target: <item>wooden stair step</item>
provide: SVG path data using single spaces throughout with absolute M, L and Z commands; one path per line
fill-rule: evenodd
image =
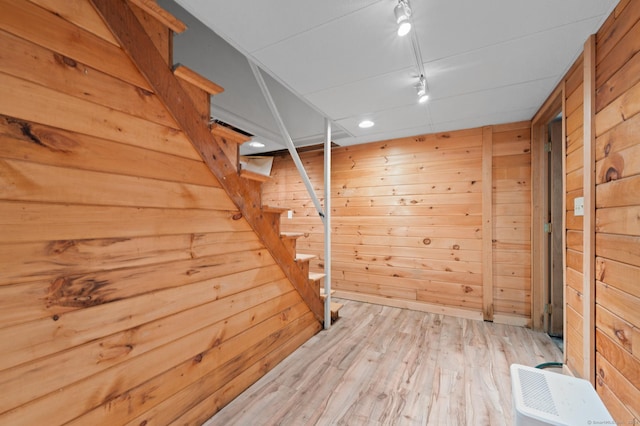
M 224 138 L 239 145 L 249 141 L 251 137 L 236 131 L 226 126 L 216 123 L 210 125 L 210 129 L 213 134 Z
M 317 258 L 317 255 L 310 254 L 306 254 L 298 253 L 295 258 L 296 262 L 307 262 L 312 259 Z
M 320 295 L 322 299 L 323 297 L 324 299 L 325 295 L 324 287 L 321 287 L 320 290 Z M 333 290 L 330 291 L 331 295 L 335 294 L 336 290 L 331 289 Z
M 240 176 L 243 178 L 263 183 L 271 179 L 270 176 L 268 176 L 258 173 L 244 169 L 240 169 Z
M 336 321 L 339 317 L 339 311 L 343 306 L 344 305 L 336 302 L 331 302 L 330 305 L 331 318 L 332 322 Z
M 326 296 L 322 288 L 321 287 L 320 295 L 320 299 L 324 302 L 326 298 Z M 331 290 L 331 291 L 332 296 L 335 292 L 335 290 Z
M 262 210 L 263 216 L 267 217 L 275 231 L 279 234 L 280 232 L 281 217 L 283 213 L 289 210 L 288 208 L 284 208 L 265 205 L 263 205 Z M 291 252 L 291 256 L 295 258 L 295 250 Z M 281 241 L 286 242 L 287 240 L 280 237 Z M 296 240 L 294 240 L 288 240 L 292 242 Z
M 224 90 L 222 87 L 214 83 L 187 67 L 178 63 L 174 68 L 173 72 L 175 76 L 199 88 L 212 95 L 218 94 L 223 92 Z
M 278 207 L 272 206 L 266 206 L 266 205 L 261 207 L 263 212 L 278 214 L 281 214 L 286 212 L 290 210 L 289 208 Z
M 183 33 L 187 28 L 185 24 L 170 13 L 158 5 L 155 0 L 132 0 L 130 1 L 170 29 L 175 33 Z
M 313 259 L 318 257 L 316 255 L 296 253 L 295 260 L 304 275 L 308 278 L 310 273 L 309 268 L 310 267 L 309 262 L 312 258 Z M 317 295 L 318 288 L 318 284 L 316 282 L 316 288 L 315 290 Z
M 249 140 L 251 138 L 226 126 L 216 123 L 212 123 L 210 126 L 210 131 L 218 140 L 219 144 L 224 152 L 235 167 L 235 171 L 240 169 L 239 162 L 240 157 L 239 152 L 239 145 Z
M 199 116 L 203 123 L 208 124 L 210 120 L 210 96 L 221 93 L 224 89 L 191 69 L 181 64 L 176 64 L 173 68 L 173 74 L 177 79 L 184 90 L 188 93 L 196 108 Z M 238 150 L 234 143 L 233 149 L 227 149 L 223 148 L 225 155 L 229 156 L 232 163 L 237 163 Z
M 310 272 L 309 275 L 309 279 L 312 281 L 318 281 L 325 277 L 327 275 L 323 273 Z
M 299 238 L 305 235 L 303 234 L 305 233 L 291 232 L 281 232 L 280 235 L 286 238 L 295 239 Z
M 323 273 L 318 273 L 309 271 L 308 275 L 309 279 L 309 283 L 313 286 L 318 295 L 320 294 L 321 290 L 321 281 L 326 275 Z
M 296 243 L 298 238 L 299 238 L 305 235 L 303 233 L 285 232 L 280 232 L 280 236 L 283 242 L 289 251 L 290 255 L 295 258 L 296 248 Z

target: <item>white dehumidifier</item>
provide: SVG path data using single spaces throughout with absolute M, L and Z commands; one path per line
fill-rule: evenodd
M 588 381 L 570 376 L 516 364 L 510 366 L 515 426 L 524 426 L 557 425 L 563 426 L 602 425 L 615 423 L 595 390 Z

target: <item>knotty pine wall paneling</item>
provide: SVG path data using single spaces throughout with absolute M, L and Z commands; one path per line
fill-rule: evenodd
M 320 325 L 224 191 L 88 2 L 0 1 L 0 266 L 0 420 L 0 424 L 168 424 L 175 421 L 198 425 L 320 329 Z M 168 33 L 155 38 L 159 45 L 172 39 Z M 158 28 L 147 15 L 147 27 Z
M 595 194 L 595 321 L 595 360 L 596 388 L 618 423 L 639 422 L 640 416 L 640 293 L 640 172 L 640 2 L 621 2 L 596 35 Z
M 529 121 L 493 127 L 493 220 L 494 224 L 493 241 L 494 275 L 494 309 L 496 314 L 521 318 L 524 325 L 531 316 L 531 129 Z
M 333 288 L 342 297 L 421 310 L 445 313 L 479 319 L 483 319 L 482 230 L 482 147 L 483 128 L 419 136 L 332 149 L 332 214 Z M 493 305 L 500 321 L 527 324 L 530 316 L 530 191 L 530 126 L 527 122 L 493 127 L 493 215 Z M 322 268 L 323 232 L 322 226 L 289 155 L 274 158 L 272 179 L 263 189 L 264 202 L 293 210 L 293 218 L 282 218 L 282 229 L 305 234 L 298 241 L 298 250 L 318 255 L 319 260 L 312 266 Z M 301 153 L 301 157 L 316 191 L 321 194 L 323 190 L 323 151 Z

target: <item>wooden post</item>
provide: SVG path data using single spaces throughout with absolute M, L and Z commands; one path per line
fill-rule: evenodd
M 583 350 L 584 362 L 583 377 L 595 385 L 595 105 L 596 75 L 596 36 L 592 35 L 585 43 L 584 50 L 584 143 L 583 147 L 584 159 L 584 172 L 583 176 L 584 202 L 583 262 Z
M 492 197 L 493 193 L 493 188 L 492 171 L 493 163 L 492 159 L 493 153 L 492 147 L 493 141 L 493 128 L 489 126 L 483 128 L 482 141 L 482 219 L 483 223 L 482 230 L 482 269 L 483 291 L 483 319 L 486 321 L 493 321 L 494 312 L 493 295 L 493 225 L 492 217 L 493 201 Z
M 563 343 L 563 348 L 567 348 L 567 295 L 567 208 L 567 163 L 567 127 L 566 123 L 567 119 L 566 92 L 566 80 L 563 78 L 561 85 L 562 107 L 562 195 L 562 253 L 563 259 L 562 288 L 563 314 L 562 323 L 563 331 L 562 335 Z M 563 350 L 563 364 L 567 364 L 567 350 Z

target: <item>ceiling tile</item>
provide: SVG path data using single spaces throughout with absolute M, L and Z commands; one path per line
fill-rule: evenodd
M 515 110 L 503 111 L 495 113 L 485 114 L 481 114 L 463 119 L 456 119 L 451 121 L 434 124 L 432 128 L 433 133 L 480 127 L 488 125 L 495 125 L 530 120 L 537 111 L 539 107 L 537 107 L 527 108 L 519 110 Z
M 597 24 L 597 19 L 591 19 L 538 33 L 525 37 L 425 64 L 426 73 L 431 91 L 432 99 L 458 95 L 464 93 L 501 87 L 548 77 L 560 78 L 579 54 L 581 50 L 575 46 L 581 46 L 584 40 L 582 35 Z
M 455 0 L 445 1 L 423 0 L 412 0 L 413 17 L 424 61 L 431 61 L 477 49 L 587 19 L 603 16 L 616 4 L 618 0 L 600 0 L 596 1 L 574 0 L 481 0 Z
M 336 122 L 354 136 L 372 135 L 378 133 L 393 131 L 398 131 L 412 127 L 425 126 L 430 124 L 429 113 L 429 109 L 427 105 L 422 105 L 415 103 L 414 104 L 397 108 L 389 109 L 367 114 L 360 114 L 339 120 Z M 375 122 L 375 126 L 368 129 L 362 129 L 358 127 L 358 123 L 364 119 L 369 119 Z
M 333 119 L 338 120 L 355 114 L 368 113 L 409 105 L 415 103 L 417 93 L 415 88 L 418 78 L 415 67 L 405 69 L 381 75 L 309 94 L 305 96 L 309 102 L 316 105 Z
M 256 1 L 201 0 L 175 0 L 192 14 L 200 19 L 211 28 L 215 28 L 218 33 L 237 47 L 241 47 L 245 52 L 250 53 L 343 16 L 367 7 L 382 0 L 280 0 Z
M 382 131 L 364 135 L 352 137 L 347 137 L 335 138 L 333 139 L 335 143 L 341 146 L 346 146 L 372 142 L 390 139 L 393 139 L 433 133 L 434 131 L 430 124 L 423 125 L 396 130 Z
M 265 48 L 255 52 L 254 56 L 264 68 L 286 82 L 296 92 L 303 95 L 403 69 L 413 65 L 414 61 L 408 41 L 397 36 L 392 10 L 386 0 L 371 6 Z
M 471 93 L 440 99 L 434 99 L 430 104 L 431 116 L 434 124 L 456 120 L 468 119 L 473 117 L 517 110 L 521 110 L 533 107 L 539 107 L 544 101 L 556 83 L 554 78 L 545 79 L 502 87 L 497 89 Z

